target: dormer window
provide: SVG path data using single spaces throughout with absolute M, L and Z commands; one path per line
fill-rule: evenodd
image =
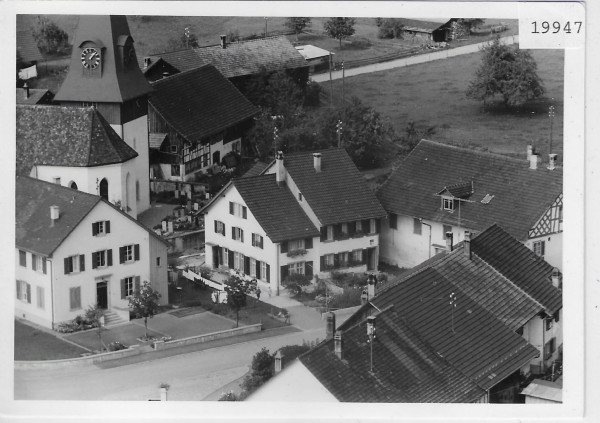
M 454 201 L 452 198 L 442 197 L 442 204 L 443 210 L 450 211 L 454 211 Z

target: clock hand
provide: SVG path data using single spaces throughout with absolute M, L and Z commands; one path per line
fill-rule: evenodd
M 90 60 L 94 58 L 97 54 L 97 52 L 93 52 L 90 56 L 89 58 Z

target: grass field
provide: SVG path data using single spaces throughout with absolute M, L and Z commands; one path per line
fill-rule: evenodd
M 465 91 L 481 61 L 481 53 L 476 53 L 402 68 L 345 78 L 346 99 L 353 95 L 383 114 L 399 133 L 403 133 L 408 121 L 413 120 L 420 126 L 436 126 L 436 132 L 432 139 L 453 144 L 474 147 L 500 153 L 524 157 L 527 143 L 534 144 L 541 154 L 547 154 L 550 129 L 548 107 L 553 104 L 556 110 L 553 128 L 553 150 L 562 158 L 563 128 L 563 97 L 564 55 L 562 51 L 552 50 L 533 50 L 532 54 L 538 65 L 538 73 L 544 82 L 546 92 L 545 97 L 514 110 L 507 110 L 500 101 L 485 112 L 481 103 L 466 98 Z M 340 101 L 342 81 L 334 81 L 334 100 Z M 322 85 L 328 90 L 329 81 Z
M 62 359 L 79 357 L 81 353 L 86 353 L 87 351 L 62 340 L 55 336 L 18 321 L 15 319 L 14 357 L 16 361 L 41 360 Z

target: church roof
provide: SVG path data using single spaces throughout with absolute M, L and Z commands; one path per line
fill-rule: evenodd
M 27 105 L 17 105 L 16 116 L 16 175 L 29 175 L 32 166 L 37 165 L 80 167 L 87 167 L 121 163 L 136 157 L 137 153 L 123 141 L 101 114 L 94 108 L 84 108 L 57 106 Z
M 152 89 L 137 65 L 137 58 L 132 59 L 132 66 L 125 66 L 121 57 L 123 40 L 130 34 L 126 16 L 117 16 L 85 15 L 79 17 L 79 21 L 73 41 L 73 49 L 69 71 L 55 98 L 58 101 L 114 102 L 121 103 L 148 94 Z M 83 75 L 80 55 L 81 45 L 89 40 L 102 49 L 102 59 L 101 64 L 102 70 L 101 77 L 87 77 Z

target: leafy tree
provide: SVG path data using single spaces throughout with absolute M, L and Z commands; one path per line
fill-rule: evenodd
M 479 27 L 485 23 L 485 19 L 477 18 L 462 18 L 458 20 L 460 24 L 462 24 L 465 28 L 468 34 L 475 28 Z
M 380 21 L 378 21 L 378 38 L 385 39 L 390 39 L 394 38 L 401 39 L 403 38 L 403 31 L 404 26 L 399 19 L 389 18 L 383 19 L 379 17 Z
M 32 34 L 36 42 L 38 47 L 42 52 L 45 55 L 61 53 L 69 48 L 68 37 L 67 33 L 63 30 L 54 22 L 43 16 L 37 16 L 36 25 L 32 30 Z
M 104 315 L 104 310 L 97 305 L 88 307 L 85 311 L 85 319 L 92 323 L 92 324 L 96 329 L 98 338 L 100 343 L 101 349 L 108 349 L 107 348 L 102 339 L 102 318 Z
M 501 95 L 506 107 L 519 106 L 530 100 L 540 97 L 544 94 L 543 82 L 537 74 L 537 64 L 529 52 L 518 48 L 500 43 L 497 37 L 493 42 L 482 48 L 483 56 L 481 65 L 476 72 L 474 80 L 470 82 L 466 93 L 467 97 L 484 102 L 484 108 L 488 100 L 492 99 L 497 95 Z
M 279 351 L 281 352 L 283 364 L 284 367 L 294 361 L 298 357 L 312 348 L 306 344 L 301 345 L 289 345 L 282 347 Z
M 191 30 L 189 26 L 186 26 L 183 31 L 180 35 L 171 37 L 167 43 L 167 50 L 177 50 L 187 48 L 194 48 L 199 47 L 199 43 L 196 35 Z
M 294 296 L 299 295 L 302 291 L 302 287 L 310 285 L 312 279 L 307 276 L 302 274 L 290 274 L 282 281 L 282 285 L 291 291 Z
M 291 30 L 295 32 L 296 42 L 298 42 L 298 36 L 301 31 L 305 28 L 311 24 L 311 17 L 291 17 L 286 20 L 284 25 Z
M 239 277 L 235 276 L 231 276 L 227 282 L 225 287 L 225 291 L 227 294 L 227 303 L 230 308 L 235 311 L 236 315 L 236 327 L 240 326 L 239 325 L 239 310 L 246 306 L 247 302 L 247 293 L 249 293 L 250 287 L 248 283 Z
M 148 329 L 147 324 L 148 318 L 152 318 L 159 310 L 159 299 L 161 298 L 161 294 L 153 289 L 150 283 L 144 281 L 140 289 L 135 291 L 129 299 L 129 305 L 131 308 L 134 315 L 138 318 L 144 318 L 145 330 L 145 338 L 148 339 Z
M 403 153 L 407 154 L 418 144 L 420 140 L 429 138 L 436 133 L 436 126 L 431 126 L 423 128 L 417 126 L 415 122 L 411 120 L 408 123 L 405 129 L 405 135 L 399 139 L 399 141 L 403 150 Z
M 356 22 L 356 18 L 339 17 L 331 18 L 324 23 L 324 29 L 328 36 L 335 39 L 338 39 L 340 44 L 340 50 L 342 47 L 342 39 L 348 38 L 356 32 L 354 26 Z
M 274 373 L 274 355 L 269 352 L 269 350 L 264 347 L 252 357 L 251 370 L 250 375 L 247 375 L 242 383 L 242 387 L 244 390 L 244 397 L 250 394 L 272 377 Z

